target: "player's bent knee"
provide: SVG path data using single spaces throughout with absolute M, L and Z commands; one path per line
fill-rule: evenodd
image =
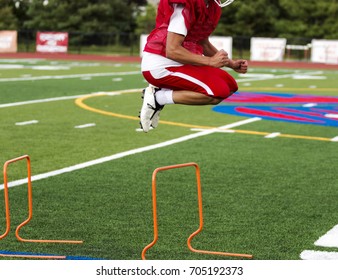
M 222 100 L 223 99 L 217 98 L 211 98 L 209 102 L 210 105 L 215 105 L 219 104 Z

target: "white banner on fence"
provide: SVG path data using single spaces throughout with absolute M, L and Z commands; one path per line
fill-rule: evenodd
M 262 38 L 252 37 L 251 40 L 251 60 L 256 61 L 282 61 L 284 57 L 285 49 L 287 40 L 284 38 Z
M 0 31 L 0 53 L 13 53 L 17 52 L 17 31 Z
M 229 58 L 232 58 L 232 47 L 233 41 L 232 37 L 213 36 L 212 36 L 210 38 L 209 36 L 209 41 L 219 50 L 223 49 L 225 51 L 228 53 Z
M 313 41 L 312 39 L 312 44 L 311 61 L 314 62 L 323 63 L 334 64 L 338 64 L 338 40 L 318 40 L 314 39 Z
M 232 55 L 232 37 L 212 36 L 209 39 L 212 44 L 218 49 L 220 50 L 221 49 L 225 50 L 228 54 L 231 59 Z M 144 48 L 147 41 L 148 34 L 142 34 L 140 37 L 140 55 L 142 58 L 142 53 Z

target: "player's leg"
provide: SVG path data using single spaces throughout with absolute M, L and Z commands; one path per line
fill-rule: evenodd
M 164 105 L 169 104 L 200 105 L 216 105 L 236 91 L 237 91 L 237 83 L 228 73 L 220 69 L 211 67 L 204 67 L 189 65 L 185 65 L 180 67 L 173 67 L 167 68 L 167 75 L 160 75 L 154 71 L 143 72 L 144 77 L 151 85 L 144 91 L 144 100 L 140 115 L 141 122 L 141 126 L 146 133 L 151 126 L 156 127 L 159 120 L 159 115 Z
M 216 105 L 220 103 L 223 99 L 224 98 L 217 98 L 199 93 L 191 91 L 183 90 L 174 90 L 172 94 L 173 98 L 173 102 L 176 104 L 191 105 Z
M 180 67 L 171 67 L 167 68 L 167 74 L 159 78 L 153 78 L 161 76 L 157 73 L 153 72 L 144 73 L 145 77 L 150 83 L 154 84 L 161 89 L 155 93 L 156 100 L 162 105 L 170 104 L 199 105 L 213 105 L 217 104 L 238 90 L 237 84 L 233 77 L 226 72 L 220 69 L 212 67 L 206 67 L 189 65 L 185 65 Z

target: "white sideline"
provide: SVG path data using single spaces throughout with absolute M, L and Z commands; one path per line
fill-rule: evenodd
M 199 137 L 211 134 L 220 130 L 230 129 L 231 128 L 257 121 L 262 119 L 254 117 L 252 118 L 240 121 L 217 128 L 203 131 L 174 139 L 170 140 L 164 142 L 130 150 L 105 157 L 78 164 L 72 166 L 49 172 L 37 175 L 31 176 L 31 182 L 59 175 L 99 164 L 110 161 L 122 158 L 127 156 L 152 150 L 168 146 L 179 143 Z M 27 178 L 18 180 L 8 183 L 8 187 L 12 187 L 22 185 L 27 183 Z M 4 188 L 3 184 L 0 185 L 0 191 Z

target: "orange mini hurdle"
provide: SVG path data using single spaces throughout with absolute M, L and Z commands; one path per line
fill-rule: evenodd
M 156 176 L 158 172 L 166 170 L 194 166 L 196 171 L 197 187 L 198 203 L 199 221 L 199 228 L 188 237 L 187 241 L 187 245 L 190 251 L 197 253 L 205 254 L 218 255 L 230 257 L 249 258 L 250 260 L 254 256 L 247 254 L 243 254 L 223 252 L 219 252 L 202 250 L 194 249 L 191 244 L 192 239 L 199 233 L 203 230 L 203 222 L 202 199 L 202 195 L 200 175 L 200 169 L 197 163 L 192 162 L 190 163 L 179 164 L 161 167 L 155 169 L 152 175 L 152 196 L 153 216 L 153 220 L 154 236 L 153 241 L 144 248 L 141 255 L 142 259 L 146 261 L 146 253 L 149 249 L 155 245 L 158 239 L 158 234 L 157 211 L 156 188 Z
M 10 225 L 11 221 L 10 216 L 10 208 L 8 190 L 8 185 L 7 170 L 9 165 L 15 162 L 26 159 L 27 165 L 28 192 L 28 218 L 17 227 L 15 233 L 17 239 L 22 242 L 50 243 L 65 243 L 80 244 L 84 241 L 70 240 L 50 240 L 28 239 L 22 238 L 19 234 L 20 229 L 24 226 L 29 223 L 32 218 L 33 214 L 33 201 L 32 194 L 31 171 L 31 164 L 29 155 L 25 155 L 20 157 L 9 160 L 5 162 L 3 170 L 4 184 L 4 197 L 5 201 L 6 221 L 6 229 L 4 234 L 0 235 L 0 240 L 7 236 L 10 231 Z M 16 255 L 10 255 L 15 256 Z

